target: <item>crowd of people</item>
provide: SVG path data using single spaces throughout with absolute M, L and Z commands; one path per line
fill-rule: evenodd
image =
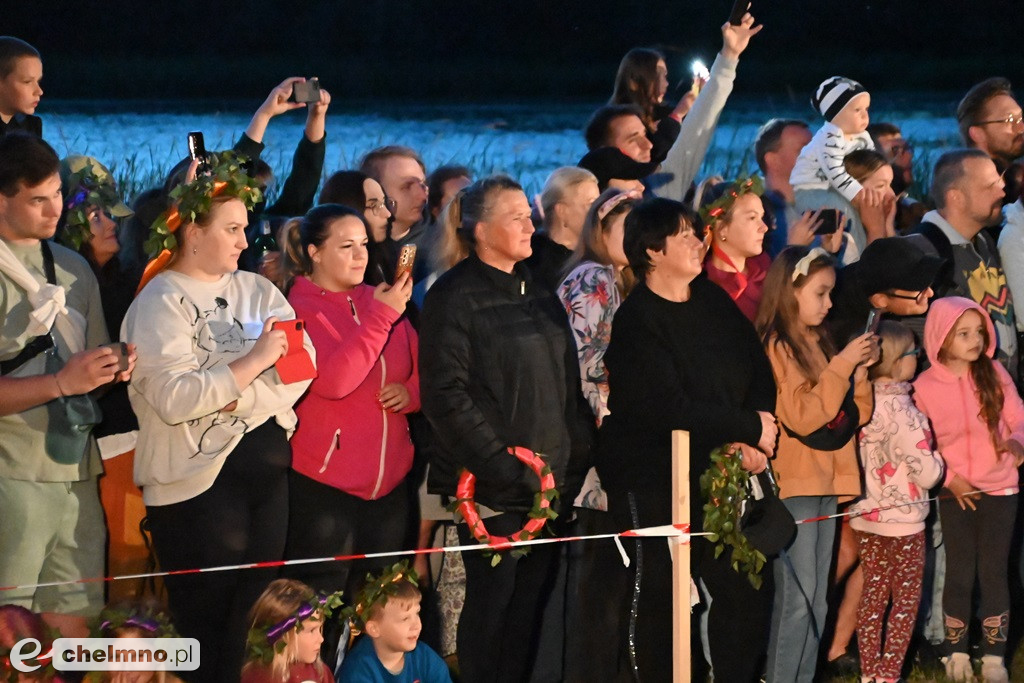
M 87 678 L 118 681 L 451 681 L 535 681 L 660 681 L 672 677 L 672 552 L 662 537 L 582 541 L 394 560 L 372 555 L 537 535 L 605 534 L 672 523 L 672 432 L 688 430 L 693 596 L 693 680 L 807 682 L 851 666 L 864 681 L 894 682 L 933 651 L 952 680 L 1008 681 L 1012 591 L 1023 574 L 1017 480 L 1024 457 L 1024 406 L 1014 299 L 1024 299 L 1024 116 L 1007 80 L 991 77 L 969 89 L 955 113 L 964 143 L 935 162 L 928 197 L 913 197 L 912 147 L 895 124 L 869 121 L 870 92 L 852 78 L 828 77 L 809 97 L 819 122 L 772 118 L 759 131 L 753 149 L 760 175 L 698 177 L 743 52 L 761 29 L 750 14 L 722 26 L 722 50 L 679 103 L 667 102 L 667 60 L 655 49 L 632 49 L 622 60 L 610 100 L 583 125 L 588 153 L 552 171 L 534 204 L 514 178 L 454 165 L 428 170 L 415 150 L 396 144 L 368 150 L 358 168 L 324 173 L 330 93 L 296 103 L 297 76 L 274 87 L 232 149 L 181 160 L 163 183 L 123 203 L 106 160 L 54 153 L 40 116 L 42 56 L 22 39 L 0 36 L 0 584 L 0 629 L 0 649 L 7 656 L 20 637 L 197 637 L 202 646 L 200 670 Z M 307 121 L 290 172 L 272 204 L 265 198 L 274 171 L 259 157 L 272 118 L 304 107 Z M 754 500 L 777 499 L 784 539 L 768 546 L 752 532 L 724 550 L 721 539 L 747 520 L 718 515 L 749 489 Z M 159 580 L 80 581 L 154 570 L 171 573 Z M 706 491 L 706 480 L 724 476 L 729 499 Z M 70 680 L 39 659 L 38 680 Z M 251 569 L 198 573 L 185 570 L 243 565 Z

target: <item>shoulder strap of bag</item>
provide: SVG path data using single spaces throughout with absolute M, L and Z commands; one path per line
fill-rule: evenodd
M 13 358 L 0 362 L 0 375 L 8 375 L 39 354 L 53 347 L 54 343 L 51 334 L 44 334 L 31 339 L 21 351 Z M 47 282 L 52 285 L 56 284 L 55 264 L 53 255 L 47 240 L 40 240 L 44 270 Z

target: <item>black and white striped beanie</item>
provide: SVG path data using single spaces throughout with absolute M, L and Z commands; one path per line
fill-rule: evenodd
M 834 76 L 826 80 L 820 84 L 811 100 L 813 107 L 822 114 L 827 121 L 831 121 L 856 95 L 867 92 L 860 83 L 844 77 Z

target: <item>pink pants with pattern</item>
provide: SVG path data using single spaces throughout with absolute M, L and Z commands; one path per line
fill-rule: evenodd
M 905 655 L 913 633 L 919 606 L 925 555 L 923 531 L 909 536 L 891 537 L 862 532 L 858 534 L 861 566 L 864 574 L 864 587 L 858 610 L 857 634 L 862 676 L 895 682 L 900 677 Z M 886 622 L 886 611 L 891 599 L 891 608 Z M 883 627 L 886 641 L 882 642 Z

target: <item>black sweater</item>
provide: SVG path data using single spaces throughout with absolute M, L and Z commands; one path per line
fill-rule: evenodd
M 776 388 L 770 365 L 752 325 L 722 289 L 702 276 L 692 282 L 690 300 L 680 303 L 664 300 L 641 283 L 625 300 L 615 315 L 609 347 L 604 357 L 609 376 L 609 414 L 602 423 L 596 464 L 603 486 L 615 497 L 631 492 L 665 501 L 663 520 L 647 520 L 653 524 L 670 524 L 671 466 L 671 431 L 690 430 L 690 466 L 691 522 L 694 530 L 702 527 L 699 479 L 710 463 L 710 451 L 724 443 L 741 442 L 756 446 L 762 432 L 758 410 L 774 412 Z
M 506 451 L 509 446 L 524 446 L 547 456 L 564 504 L 570 505 L 590 464 L 590 452 L 595 420 L 581 392 L 576 351 L 563 307 L 553 295 L 532 284 L 528 270 L 520 264 L 511 275 L 483 263 L 474 253 L 443 275 L 427 293 L 421 319 L 419 355 L 422 410 L 432 425 L 436 439 L 428 484 L 430 491 L 453 497 L 460 470 L 464 467 L 477 476 L 476 501 L 498 511 L 529 511 L 537 488 L 537 477 Z

